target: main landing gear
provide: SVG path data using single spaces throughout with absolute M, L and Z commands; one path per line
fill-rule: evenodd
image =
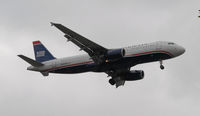
M 116 83 L 114 79 L 109 79 L 109 83 L 112 85 L 114 85 Z
M 163 70 L 164 69 L 163 62 L 164 61 L 160 60 L 160 69 Z

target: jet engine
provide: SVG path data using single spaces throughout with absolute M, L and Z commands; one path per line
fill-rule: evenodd
M 115 60 L 113 61 L 118 60 L 124 57 L 125 53 L 125 50 L 123 49 L 112 49 L 114 50 L 109 50 L 106 55 L 107 60 L 111 61 Z
M 140 70 L 133 70 L 125 74 L 124 78 L 126 81 L 130 81 L 139 80 L 144 78 L 144 71 Z

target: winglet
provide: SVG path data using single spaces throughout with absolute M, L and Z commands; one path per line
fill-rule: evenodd
M 23 55 L 18 55 L 18 57 L 22 58 L 24 60 L 28 63 L 32 65 L 32 66 L 39 67 L 45 65 L 41 63 L 34 60 Z
M 51 26 L 54 26 L 54 23 L 52 22 L 50 22 Z
M 50 22 L 51 26 L 57 26 L 55 27 L 60 26 L 64 26 L 59 23 Z
M 56 23 L 50 22 L 51 26 L 55 26 Z

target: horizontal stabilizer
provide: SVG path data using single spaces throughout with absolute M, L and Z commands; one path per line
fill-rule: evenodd
M 39 67 L 45 65 L 41 63 L 34 60 L 23 55 L 17 55 L 28 63 L 32 65 L 32 66 Z

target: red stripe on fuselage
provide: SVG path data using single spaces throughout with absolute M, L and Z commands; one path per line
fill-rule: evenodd
M 150 52 L 146 52 L 134 54 L 129 54 L 125 56 L 136 56 L 149 54 L 154 53 L 163 53 L 167 54 L 172 57 L 174 56 L 170 53 L 166 51 L 148 51 Z
M 67 65 L 62 66 L 49 69 L 41 71 L 44 72 L 50 71 L 62 68 L 72 67 L 81 65 L 85 64 L 94 63 L 93 61 L 89 61 L 85 62 L 78 63 Z M 150 52 L 146 52 L 134 54 L 125 55 L 127 56 L 131 56 L 132 57 L 136 56 L 149 54 L 152 53 L 164 53 L 170 55 L 172 57 L 174 56 L 170 53 L 166 51 L 148 51 Z

